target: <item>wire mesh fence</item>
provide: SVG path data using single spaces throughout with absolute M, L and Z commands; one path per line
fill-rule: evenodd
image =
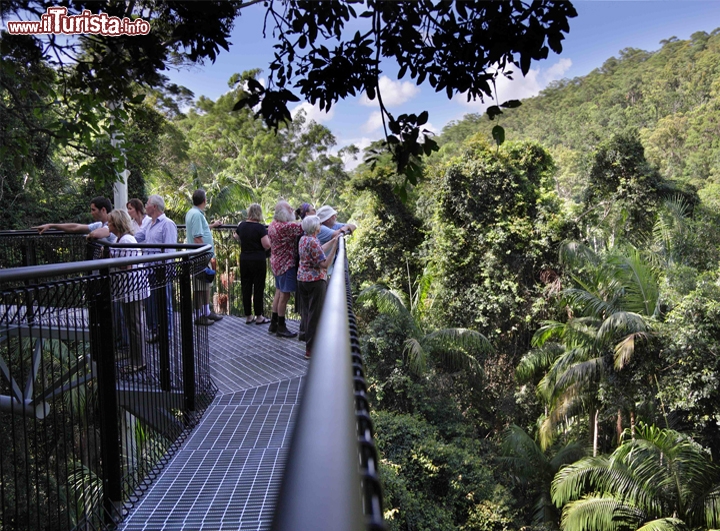
M 96 255 L 109 254 L 115 259 L 90 261 L 74 266 L 58 263 L 87 255 L 85 239 L 67 245 L 68 253 L 49 253 L 52 244 L 43 236 L 17 238 L 0 234 L 4 270 L 0 270 L 0 530 L 42 530 L 97 529 L 114 525 L 137 500 L 210 403 L 217 390 L 210 378 L 208 328 L 195 325 L 195 279 L 204 269 L 209 258 L 208 248 L 182 251 L 170 247 L 162 257 L 142 246 L 90 247 Z M 26 256 L 42 257 L 42 263 L 55 262 L 36 269 Z M 19 263 L 24 270 L 6 269 Z

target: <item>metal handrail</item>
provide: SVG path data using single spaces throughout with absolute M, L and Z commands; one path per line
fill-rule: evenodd
M 371 432 L 366 406 L 359 397 L 364 397 L 364 381 L 359 386 L 358 364 L 359 360 L 351 301 L 344 239 L 341 235 L 338 245 L 335 272 L 330 278 L 313 348 L 311 363 L 307 375 L 290 447 L 272 527 L 274 531 L 297 530 L 328 531 L 359 531 L 365 529 L 383 529 L 380 496 L 368 495 L 368 468 L 376 470 L 376 453 L 372 445 L 373 463 L 368 467 L 366 433 Z
M 177 244 L 112 244 L 112 248 L 155 249 L 172 249 L 177 248 L 189 250 L 177 252 L 140 255 L 131 257 L 125 257 L 90 260 L 62 263 L 0 269 L 0 283 L 34 279 L 40 277 L 45 278 L 69 274 L 87 272 L 109 268 L 118 268 L 129 265 L 157 262 L 180 258 L 187 258 L 210 251 L 211 246 L 200 244 L 187 244 L 183 245 Z

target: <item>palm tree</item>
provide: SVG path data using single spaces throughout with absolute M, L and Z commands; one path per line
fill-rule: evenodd
M 577 442 L 571 442 L 561 447 L 555 449 L 554 455 L 550 455 L 541 448 L 523 429 L 516 425 L 511 425 L 505 433 L 500 461 L 505 467 L 511 471 L 513 478 L 518 484 L 536 487 L 540 491 L 533 505 L 533 511 L 532 520 L 534 525 L 544 525 L 556 530 L 559 519 L 559 513 L 552 502 L 550 488 L 552 480 L 561 467 L 574 462 L 587 454 L 585 447 Z
M 623 443 L 609 456 L 591 457 L 583 459 L 559 471 L 552 483 L 552 500 L 558 508 L 562 507 L 561 528 L 565 531 L 604 531 L 627 530 L 656 531 L 690 529 L 717 529 L 720 525 L 720 467 L 711 461 L 707 453 L 689 438 L 675 431 L 639 423 L 633 436 L 629 430 L 625 430 Z
M 637 342 L 650 338 L 652 321 L 660 312 L 658 280 L 655 271 L 645 263 L 637 250 L 616 251 L 602 257 L 589 248 L 577 243 L 568 243 L 561 249 L 561 260 L 571 272 L 571 277 L 576 287 L 563 290 L 563 300 L 570 310 L 568 322 L 546 321 L 534 336 L 532 344 L 535 349 L 524 357 L 517 370 L 518 378 L 528 380 L 541 371 L 545 374 L 537 386 L 537 392 L 549 408 L 540 430 L 540 444 L 545 450 L 552 442 L 555 430 L 561 420 L 586 412 L 590 413 L 591 431 L 593 435 L 593 455 L 597 455 L 599 405 L 595 395 L 596 388 L 610 370 L 621 371 L 632 360 Z M 611 368 L 604 359 L 611 351 L 614 361 Z M 622 412 L 618 409 L 620 426 Z
M 461 367 L 475 373 L 481 372 L 481 367 L 473 352 L 487 352 L 491 347 L 486 337 L 477 331 L 463 328 L 447 328 L 431 331 L 425 328 L 422 317 L 425 310 L 431 303 L 428 296 L 430 292 L 430 277 L 426 274 L 418 281 L 415 295 L 407 304 L 403 294 L 381 285 L 373 285 L 363 290 L 358 297 L 358 302 L 370 302 L 383 314 L 390 315 L 408 325 L 409 331 L 404 347 L 404 353 L 407 357 L 410 369 L 418 375 L 426 370 L 429 357 L 438 356 L 455 367 Z

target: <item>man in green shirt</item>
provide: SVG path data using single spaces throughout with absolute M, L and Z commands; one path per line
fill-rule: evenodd
M 214 257 L 214 243 L 211 229 L 221 225 L 220 220 L 209 225 L 205 217 L 204 210 L 207 203 L 206 195 L 204 189 L 198 189 L 192 194 L 193 206 L 187 213 L 185 219 L 187 243 L 209 244 Z M 223 318 L 210 309 L 210 296 L 212 284 L 204 279 L 202 275 L 197 275 L 194 280 L 195 302 L 196 317 L 195 324 L 205 326 L 210 326 Z

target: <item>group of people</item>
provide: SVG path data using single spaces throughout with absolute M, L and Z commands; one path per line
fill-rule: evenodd
M 145 344 L 172 340 L 173 320 L 173 298 L 169 283 L 161 282 L 154 277 L 160 272 L 151 268 L 148 275 L 139 271 L 126 275 L 124 283 L 113 288 L 118 299 L 115 313 L 124 324 L 118 334 L 123 335 L 127 329 L 130 362 L 124 370 L 132 373 L 144 370 L 146 366 Z M 176 224 L 164 214 L 165 202 L 160 195 L 150 195 L 144 205 L 140 199 L 134 198 L 128 201 L 125 209 L 113 209 L 112 203 L 105 197 L 94 197 L 90 203 L 90 212 L 93 220 L 91 224 L 67 223 L 50 223 L 34 227 L 41 234 L 50 229 L 73 233 L 87 234 L 89 239 L 102 240 L 112 243 L 129 245 L 139 243 L 165 245 L 178 245 L 178 232 Z M 204 212 L 207 202 L 205 190 L 199 189 L 194 192 L 192 199 L 193 205 L 186 215 L 186 243 L 210 245 L 214 257 L 214 241 L 210 228 L 218 226 L 220 221 L 208 224 Z M 224 318 L 210 309 L 211 284 L 203 275 L 197 275 L 194 280 L 195 302 L 195 325 L 209 326 Z M 129 247 L 110 247 L 110 257 L 127 257 L 141 255 L 140 249 Z M 144 248 L 142 254 L 155 254 L 175 249 Z M 161 332 L 163 328 L 168 332 L 166 338 Z M 126 266 L 131 270 L 138 266 Z M 160 294 L 163 284 L 165 292 Z M 148 333 L 146 337 L 144 319 Z
M 352 234 L 357 226 L 337 222 L 337 212 L 327 204 L 318 209 L 305 202 L 296 210 L 285 200 L 276 204 L 272 223 L 266 228 L 260 204 L 249 205 L 246 220 L 239 224 L 234 235 L 241 245 L 240 272 L 242 295 L 246 324 L 269 325 L 269 332 L 285 338 L 297 337 L 306 343 L 306 358 L 310 358 L 327 285 L 328 271 L 334 260 L 339 234 Z M 88 238 L 126 245 L 139 244 L 177 245 L 178 233 L 176 224 L 164 214 L 165 202 L 160 195 L 150 195 L 144 205 L 140 199 L 134 198 L 128 201 L 125 209 L 113 209 L 111 202 L 103 197 L 92 198 L 89 209 L 94 222 L 88 225 L 75 223 L 46 224 L 35 227 L 41 234 L 50 229 L 87 234 Z M 118 297 L 119 306 L 116 312 L 124 323 L 130 354 L 128 371 L 135 372 L 145 369 L 145 344 L 171 340 L 173 325 L 173 300 L 170 284 L 155 278 L 156 272 L 151 268 L 148 276 L 139 273 L 126 276 L 134 286 Z M 211 229 L 220 225 L 220 220 L 209 224 L 204 213 L 207 202 L 205 191 L 200 188 L 193 193 L 193 205 L 186 215 L 186 243 L 210 245 L 214 257 L 214 242 Z M 211 283 L 204 274 L 194 277 L 195 325 L 209 326 L 223 318 L 210 308 Z M 276 287 L 269 320 L 264 314 L 264 289 L 268 253 Z M 295 292 L 301 320 L 299 334 L 288 329 L 285 319 L 288 301 Z M 140 248 L 124 247 L 111 247 L 110 257 L 139 256 Z M 167 250 L 144 248 L 143 254 L 153 254 Z M 148 333 L 146 337 L 143 321 L 143 305 Z M 167 330 L 168 337 L 161 338 L 161 329 Z M 159 293 L 164 284 L 165 294 Z
M 273 220 L 266 229 L 260 205 L 252 203 L 247 212 L 247 219 L 238 225 L 235 236 L 241 243 L 240 276 L 246 324 L 269 324 L 269 332 L 281 337 L 292 338 L 299 335 L 287 328 L 285 317 L 289 299 L 295 292 L 301 317 L 299 339 L 306 342 L 306 358 L 310 358 L 327 285 L 328 270 L 334 259 L 337 248 L 337 239 L 340 234 L 350 234 L 357 228 L 354 224 L 337 223 L 337 212 L 327 204 L 316 211 L 312 205 L 304 203 L 296 210 L 287 201 L 279 201 L 275 207 Z M 275 290 L 270 321 L 264 315 L 264 290 L 266 271 L 266 255 L 270 252 L 270 263 L 275 282 Z

